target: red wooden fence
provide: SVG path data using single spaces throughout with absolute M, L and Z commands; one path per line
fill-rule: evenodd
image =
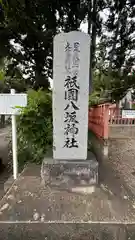
M 99 105 L 95 107 L 89 109 L 89 129 L 91 129 L 94 133 L 100 137 L 104 138 L 105 139 L 109 138 L 108 137 L 108 129 L 109 125 L 108 127 L 109 117 L 109 104 L 102 104 L 104 105 Z
M 129 119 L 125 118 L 122 118 L 122 109 L 118 109 L 114 103 L 114 105 L 110 104 L 104 104 L 94 107 L 90 108 L 89 111 L 89 122 L 88 120 L 89 129 L 92 130 L 95 134 L 101 138 L 106 139 L 108 139 L 109 130 L 109 126 L 112 125 L 118 124 L 121 125 L 135 125 L 135 118 Z
M 135 125 L 135 118 L 123 118 L 122 115 L 122 109 L 119 109 L 112 105 L 110 105 L 109 108 L 109 124 L 114 125 L 114 124 L 125 125 Z

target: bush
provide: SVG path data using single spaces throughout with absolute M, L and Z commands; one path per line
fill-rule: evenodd
M 94 105 L 98 105 L 99 104 L 100 96 L 98 92 L 95 91 L 93 92 L 89 95 L 89 107 L 93 106 Z
M 21 110 L 21 114 L 17 118 L 18 143 L 18 160 L 20 165 L 21 165 L 28 161 L 31 162 L 40 163 L 43 157 L 49 148 L 52 147 L 52 104 L 51 93 L 40 90 L 37 91 L 31 90 L 29 91 L 28 92 L 28 103 L 27 107 L 26 107 Z

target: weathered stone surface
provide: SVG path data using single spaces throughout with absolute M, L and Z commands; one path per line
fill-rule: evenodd
M 90 50 L 90 36 L 84 32 L 76 31 L 72 31 L 67 33 L 61 33 L 55 36 L 54 41 L 54 47 L 53 76 L 53 148 L 53 159 L 66 159 L 64 158 L 72 159 L 82 159 L 82 160 L 87 158 L 87 143 L 88 121 L 88 105 L 89 91 L 88 93 L 89 85 L 89 70 Z M 70 96 L 72 91 L 72 96 Z
M 89 187 L 98 183 L 98 163 L 95 157 L 92 153 L 89 153 L 89 160 L 56 160 L 45 158 L 43 161 L 41 169 L 41 176 L 42 182 L 45 186 L 49 184 L 51 186 L 67 189 L 73 191 L 74 188 L 75 190 L 75 187 Z
M 50 223 L 45 223 L 47 224 L 42 223 L 38 224 L 39 223 L 32 223 L 30 224 L 26 223 L 16 224 L 18 223 L 11 224 L 7 223 L 5 224 L 0 224 L 0 235 L 1 239 L 8 240 L 16 240 L 20 239 L 25 240 L 30 240 L 28 239 L 34 240 L 38 239 L 43 240 L 58 240 L 56 239 L 65 240 L 118 240 L 134 240 L 134 238 L 128 238 L 125 233 L 122 237 L 120 232 L 124 230 L 122 226 L 117 224 L 113 224 L 109 225 L 105 224 L 100 225 L 99 223 L 95 224 L 91 223 L 92 224 L 72 223 L 74 224 Z
M 93 152 L 94 152 L 96 157 L 98 161 L 99 162 L 101 162 L 107 159 L 105 158 L 108 158 L 108 141 L 98 138 L 92 131 L 89 131 L 89 146 Z M 107 148 L 107 153 L 106 151 Z
M 115 125 L 110 125 L 109 128 L 109 137 L 112 138 L 118 139 L 122 138 L 126 139 L 130 138 L 135 139 L 135 125 L 128 125 L 120 124 L 122 125 L 118 124 L 119 125 L 113 124 Z
M 127 239 L 130 240 L 134 240 L 135 238 L 135 224 L 133 224 L 129 225 L 131 224 L 127 225 Z

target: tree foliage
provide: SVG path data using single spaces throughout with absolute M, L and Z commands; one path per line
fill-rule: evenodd
M 48 89 L 48 77 L 52 77 L 52 48 L 53 38 L 55 34 L 61 31 L 66 31 L 76 30 L 80 28 L 81 23 L 89 17 L 91 24 L 89 24 L 89 30 L 93 25 L 92 32 L 93 30 L 92 45 L 92 56 L 94 56 L 95 50 L 95 45 L 96 33 L 100 33 L 101 18 L 97 13 L 103 6 L 102 1 L 100 0 L 99 4 L 93 3 L 93 7 L 90 2 L 86 0 L 84 1 L 79 0 L 73 1 L 62 0 L 56 1 L 52 0 L 48 1 L 42 0 L 35 0 L 34 2 L 31 0 L 26 1 L 18 0 L 7 0 L 5 6 L 1 5 L 0 24 L 0 43 L 1 49 L 0 53 L 2 57 L 9 56 L 14 59 L 13 66 L 20 64 L 24 65 L 24 71 L 29 77 L 30 84 L 36 89 L 41 86 Z M 14 45 L 10 43 L 14 43 Z M 15 48 L 14 46 L 18 46 Z
M 133 69 L 135 62 L 135 58 L 133 50 L 135 46 L 135 38 L 134 34 L 135 30 L 135 20 L 134 22 L 135 7 L 132 0 L 132 3 L 127 0 L 95 0 L 91 1 L 87 0 L 34 0 L 36 1 L 28 0 L 5 0 L 3 4 L 0 5 L 0 57 L 8 57 L 13 60 L 10 69 L 15 68 L 19 66 L 23 66 L 23 73 L 27 75 L 27 84 L 31 86 L 35 89 L 42 87 L 47 89 L 49 85 L 48 78 L 52 77 L 53 49 L 53 38 L 56 33 L 63 31 L 65 32 L 73 30 L 79 30 L 82 22 L 88 22 L 88 32 L 91 36 L 91 50 L 90 79 L 92 79 L 94 69 L 102 70 L 102 75 L 107 74 L 109 78 L 113 78 L 113 84 L 114 88 L 121 87 L 124 82 L 124 87 L 123 91 L 131 86 L 131 81 L 127 81 L 128 75 Z
M 28 86 L 27 81 L 23 76 L 21 69 L 18 67 L 17 66 L 13 68 L 12 62 L 11 60 L 9 61 L 6 57 L 5 59 L 1 59 L 0 64 L 0 92 L 5 93 L 9 93 L 11 88 L 15 89 L 18 92 L 24 92 L 31 86 Z
M 21 109 L 21 114 L 17 117 L 18 145 L 18 153 L 19 165 L 22 165 L 28 161 L 31 162 L 39 163 L 42 161 L 45 154 L 51 147 L 52 149 L 52 107 L 51 92 L 41 90 L 40 88 L 38 91 L 30 90 L 28 92 L 28 103 L 26 107 Z M 11 141 L 10 144 L 11 146 Z

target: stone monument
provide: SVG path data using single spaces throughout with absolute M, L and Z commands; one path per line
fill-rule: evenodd
M 45 184 L 51 184 L 65 187 L 71 190 L 76 187 L 80 187 L 86 185 L 88 186 L 97 182 L 98 176 L 98 164 L 93 154 L 89 152 L 90 156 L 87 156 L 88 148 L 88 107 L 89 87 L 90 43 L 90 37 L 89 35 L 79 31 L 74 31 L 67 33 L 61 33 L 55 36 L 54 40 L 53 69 L 53 159 L 44 159 L 42 166 L 42 178 Z

